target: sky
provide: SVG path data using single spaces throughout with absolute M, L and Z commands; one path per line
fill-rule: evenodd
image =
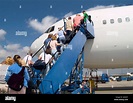
M 74 14 L 82 11 L 83 10 L 99 8 L 102 8 L 112 6 L 116 6 L 129 5 L 133 4 L 133 0 L 0 0 L 0 62 L 4 60 L 7 56 L 12 56 L 12 58 L 15 54 L 19 54 L 22 57 L 24 57 L 29 49 L 29 48 L 34 40 L 39 37 L 42 33 L 46 31 L 49 26 L 66 16 Z

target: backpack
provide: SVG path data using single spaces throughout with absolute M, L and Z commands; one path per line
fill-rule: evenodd
M 47 54 L 51 54 L 52 49 L 50 45 L 51 40 L 50 40 L 47 45 L 46 48 L 46 50 Z
M 33 65 L 34 68 L 38 70 L 41 70 L 46 69 L 46 62 L 45 64 L 44 60 L 37 59 L 39 60 L 35 61 L 35 63 Z
M 22 67 L 21 71 L 17 74 L 15 73 L 13 73 L 7 82 L 7 83 L 9 87 L 10 88 L 16 91 L 20 91 L 22 89 L 24 82 L 24 73 L 25 67 Z

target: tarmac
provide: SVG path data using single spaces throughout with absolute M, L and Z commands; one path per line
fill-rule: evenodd
M 102 83 L 98 83 L 98 87 L 95 91 L 95 94 L 133 94 L 133 81 L 109 81 L 111 82 Z M 3 83 L 0 83 L 0 94 L 3 94 L 7 92 L 8 91 L 8 87 L 7 84 Z
M 111 82 L 102 83 L 98 83 L 98 87 L 95 91 L 95 94 L 133 94 L 133 81 L 109 81 Z

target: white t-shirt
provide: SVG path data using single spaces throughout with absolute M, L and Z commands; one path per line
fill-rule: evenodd
M 28 63 L 29 60 L 32 61 L 32 57 L 33 56 L 27 55 L 23 58 L 24 62 L 25 60 L 26 66 L 29 66 Z
M 46 54 L 45 52 L 45 63 L 47 64 L 52 57 L 52 55 L 50 54 Z M 42 60 L 44 60 L 44 53 L 43 51 L 40 55 L 40 57 L 42 57 L 41 61 Z
M 58 34 L 59 38 L 65 38 L 64 33 L 61 29 L 59 32 L 58 30 Z

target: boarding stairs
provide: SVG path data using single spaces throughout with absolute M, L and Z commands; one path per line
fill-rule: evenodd
M 41 79 L 41 81 L 38 86 L 39 92 L 42 94 L 58 94 L 63 92 L 60 92 L 68 89 L 71 93 L 72 94 L 76 94 L 80 92 L 81 93 L 82 93 L 80 88 L 79 85 L 80 83 L 81 85 L 82 77 L 82 70 L 81 68 L 83 68 L 84 49 L 84 46 L 87 40 L 90 39 L 94 39 L 94 30 L 92 24 L 91 26 L 88 20 L 87 23 L 86 27 L 84 27 L 81 23 L 80 28 L 80 30 L 78 31 L 70 42 L 67 46 L 63 52 L 59 57 L 56 62 L 52 67 L 48 73 L 45 77 Z M 64 83 L 67 81 L 65 80 L 69 80 L 69 86 L 64 86 Z M 73 88 L 71 88 L 71 86 L 76 86 Z M 80 63 L 80 67 L 79 69 L 78 67 Z M 44 46 L 40 47 L 43 48 L 43 47 Z M 74 82 L 71 81 L 75 80 L 74 81 Z M 73 84 L 75 85 L 70 85 Z

